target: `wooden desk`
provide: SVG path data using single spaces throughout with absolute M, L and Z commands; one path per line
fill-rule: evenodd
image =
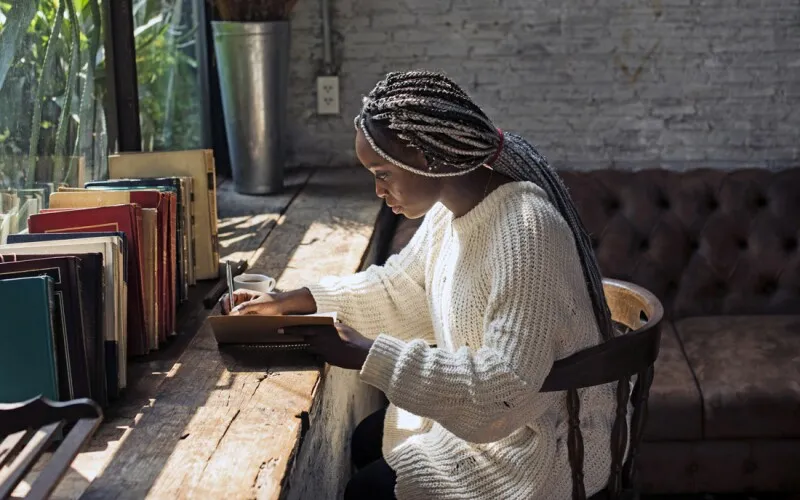
M 206 499 L 339 498 L 349 474 L 349 436 L 354 425 L 378 406 L 378 393 L 359 381 L 356 372 L 330 368 L 321 375 L 320 367 L 307 364 L 302 368 L 283 369 L 277 361 L 245 360 L 220 352 L 202 312 L 195 312 L 194 322 L 202 325 L 176 362 L 143 361 L 143 374 L 124 403 L 112 408 L 90 447 L 77 460 L 52 498 L 201 498 Z M 367 248 L 381 204 L 375 196 L 370 174 L 362 169 L 326 169 L 294 171 L 287 194 L 276 197 L 240 197 L 222 185 L 219 196 L 222 258 L 248 259 L 251 270 L 275 276 L 280 289 L 290 289 L 327 274 L 347 274 L 357 271 Z

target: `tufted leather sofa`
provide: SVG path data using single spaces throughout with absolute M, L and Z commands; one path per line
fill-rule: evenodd
M 640 284 L 655 293 L 665 305 L 666 319 L 650 402 L 650 413 L 640 460 L 643 493 L 758 492 L 800 492 L 800 169 L 773 171 L 761 169 L 672 171 L 654 169 L 635 171 L 560 171 L 593 241 L 603 275 Z M 395 254 L 408 242 L 420 222 L 400 218 L 387 251 Z

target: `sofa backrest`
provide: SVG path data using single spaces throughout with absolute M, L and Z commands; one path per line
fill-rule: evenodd
M 703 169 L 682 172 L 657 169 L 634 171 L 559 171 L 567 186 L 593 241 L 603 276 L 639 283 L 657 295 L 671 318 L 704 315 L 760 314 L 798 314 L 800 306 L 800 172 L 799 168 L 779 171 L 748 169 L 727 171 Z

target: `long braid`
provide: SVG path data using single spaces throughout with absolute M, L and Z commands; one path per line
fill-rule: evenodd
M 568 224 L 573 234 L 591 299 L 596 320 L 602 336 L 606 340 L 613 337 L 613 326 L 603 290 L 601 274 L 587 233 L 563 182 L 536 148 L 518 135 L 499 132 L 485 114 L 459 86 L 442 74 L 428 71 L 390 72 L 363 100 L 361 112 L 355 121 L 377 153 L 391 163 L 419 174 L 432 177 L 463 175 L 493 160 L 492 168 L 516 181 L 530 181 L 542 188 Z M 423 153 L 428 165 L 428 171 L 422 171 L 402 163 L 381 150 L 373 140 L 366 125 L 366 120 L 382 122 L 402 140 Z

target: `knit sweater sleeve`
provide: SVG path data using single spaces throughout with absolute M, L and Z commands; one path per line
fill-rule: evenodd
M 574 241 L 565 221 L 544 198 L 526 199 L 522 206 L 511 207 L 519 198 L 501 203 L 491 235 L 490 252 L 486 272 L 490 273 L 490 291 L 484 319 L 483 345 L 473 350 L 465 346 L 451 352 L 416 341 L 406 341 L 386 335 L 377 336 L 361 372 L 362 380 L 384 391 L 393 404 L 414 414 L 432 419 L 457 436 L 469 442 L 480 443 L 497 441 L 539 417 L 553 405 L 558 394 L 538 392 L 554 362 L 559 344 L 558 334 L 570 309 L 567 305 L 574 271 L 567 268 L 576 261 L 566 258 Z
M 403 339 L 422 339 L 427 343 L 433 343 L 433 331 L 425 289 L 425 261 L 441 212 L 437 207 L 429 212 L 407 245 L 397 254 L 390 256 L 383 265 L 374 265 L 359 273 L 343 277 L 330 276 L 307 286 L 315 300 L 318 312 L 337 312 L 337 319 L 366 336 L 373 338 L 380 332 L 389 332 Z

